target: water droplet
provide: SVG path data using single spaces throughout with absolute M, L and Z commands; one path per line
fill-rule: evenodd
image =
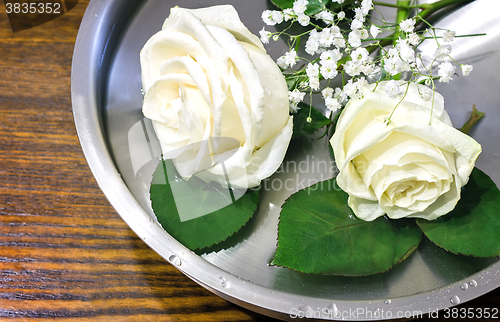
M 145 96 L 146 92 L 142 89 L 141 88 L 141 93 L 143 97 Z
M 96 14 L 94 14 L 94 19 L 97 19 L 98 17 L 98 15 Z
M 392 302 L 392 300 L 390 299 L 388 299 L 383 302 L 386 304 L 391 304 Z
M 169 261 L 173 264 L 177 266 L 181 266 L 182 264 L 182 262 L 180 258 L 179 257 L 175 255 L 171 255 L 169 258 Z
M 245 282 L 247 281 L 242 281 L 243 284 L 247 283 Z
M 456 305 L 460 303 L 460 298 L 457 296 L 455 295 L 450 298 L 450 303 L 454 305 Z
M 221 282 L 223 288 L 229 288 L 230 286 L 230 282 L 228 281 L 223 277 L 219 277 L 219 279 Z
M 467 290 L 469 286 L 467 283 L 464 283 L 459 287 L 463 290 Z
M 471 280 L 470 282 L 469 280 L 469 285 L 472 287 L 476 287 L 478 284 L 476 280 Z
M 335 303 L 332 303 L 331 305 L 326 308 L 328 313 L 328 317 L 332 319 L 341 317 L 340 316 L 340 314 L 338 308 Z

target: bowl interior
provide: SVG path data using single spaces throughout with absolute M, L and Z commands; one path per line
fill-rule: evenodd
M 491 270 L 498 271 L 500 267 L 499 259 L 483 259 L 453 255 L 425 240 L 408 260 L 386 273 L 363 277 L 323 276 L 306 275 L 286 269 L 268 266 L 275 251 L 278 218 L 281 205 L 288 196 L 300 188 L 331 177 L 333 172 L 321 170 L 318 164 L 325 161 L 331 163 L 326 140 L 302 140 L 292 143 L 281 171 L 265 181 L 259 212 L 241 231 L 220 245 L 188 255 L 200 257 L 222 270 L 250 285 L 259 285 L 273 292 L 281 292 L 293 294 L 288 307 L 299 307 L 304 297 L 333 301 L 349 301 L 358 306 L 368 303 L 382 303 L 387 299 L 419 302 L 422 309 L 450 306 L 449 300 L 462 283 L 467 283 L 473 279 L 480 281 Z M 96 97 L 99 121 L 103 130 L 103 138 L 116 168 L 127 188 L 150 218 L 156 220 L 149 203 L 149 183 L 160 154 L 160 148 L 150 122 L 143 117 L 141 110 L 142 101 L 139 53 L 146 41 L 161 28 L 163 22 L 176 2 L 167 0 L 150 0 L 139 2 L 129 1 L 110 29 L 100 61 Z M 453 57 L 460 62 L 474 65 L 474 70 L 469 77 L 455 76 L 451 84 L 440 84 L 438 90 L 445 98 L 445 106 L 454 124 L 459 127 L 468 119 L 473 103 L 481 111 L 486 112 L 486 117 L 470 133 L 484 148 L 476 165 L 500 184 L 499 160 L 500 146 L 500 132 L 496 93 L 500 78 L 493 70 L 500 70 L 500 23 L 495 15 L 496 10 L 484 10 L 484 6 L 499 7 L 495 0 L 485 0 L 472 3 L 460 9 L 453 15 L 443 19 L 436 25 L 454 30 L 460 35 L 487 32 L 487 36 L 455 39 Z M 260 18 L 262 11 L 269 7 L 270 2 L 266 1 L 184 0 L 181 6 L 191 8 L 220 4 L 233 4 L 245 25 L 256 35 L 264 25 Z M 271 56 L 275 59 L 287 50 L 285 43 L 271 42 L 266 48 Z M 477 291 L 459 294 L 466 301 L 492 288 L 492 284 L 480 291 L 480 282 Z M 294 185 L 284 187 L 277 184 L 293 178 Z M 286 165 L 305 164 L 306 172 Z M 161 242 L 168 244 L 171 238 L 165 231 Z M 204 276 L 191 276 L 203 285 Z M 249 296 L 238 301 L 251 301 L 253 296 Z M 494 287 L 500 285 L 497 277 L 493 282 Z M 156 249 L 165 259 L 169 256 Z M 433 51 L 429 45 L 424 50 Z M 471 23 L 464 24 L 464 18 Z

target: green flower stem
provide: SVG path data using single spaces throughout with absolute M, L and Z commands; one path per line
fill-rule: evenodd
M 424 8 L 417 16 L 418 16 L 424 19 L 426 18 L 435 12 L 439 10 L 452 5 L 463 4 L 474 1 L 475 0 L 443 0 L 430 4 L 428 4 L 428 8 Z
M 395 47 L 399 38 L 401 33 L 399 24 L 408 17 L 409 10 L 408 8 L 411 2 L 411 0 L 397 0 L 397 5 L 399 5 L 399 7 L 397 7 L 396 20 L 396 31 L 395 31 L 392 43 Z M 392 78 L 396 80 L 399 80 L 401 76 L 402 75 L 398 74 L 392 77 Z
M 397 3 L 398 4 L 380 2 L 376 1 L 373 1 L 373 4 L 376 5 L 389 7 L 396 8 L 412 9 L 416 8 L 427 9 L 429 8 L 430 4 L 425 4 L 410 6 L 412 5 L 405 5 Z
M 470 118 L 469 119 L 463 126 L 460 130 L 462 132 L 467 134 L 473 127 L 485 114 L 484 112 L 479 112 L 476 108 L 475 103 L 473 106 L 473 110 Z

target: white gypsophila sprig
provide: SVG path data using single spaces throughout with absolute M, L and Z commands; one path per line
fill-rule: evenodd
M 284 10 L 283 9 L 284 19 L 286 21 L 288 21 L 293 19 L 297 17 L 294 12 L 292 8 L 288 8 Z
M 265 10 L 262 14 L 262 20 L 263 20 L 265 24 L 272 26 L 279 24 L 283 21 L 285 17 L 283 13 L 284 12 L 273 10 Z
M 439 79 L 440 82 L 444 82 L 448 83 L 451 79 L 452 81 L 452 76 L 454 75 L 456 67 L 451 63 L 449 62 L 442 62 L 438 67 L 438 74 L 440 78 Z
M 309 25 L 310 21 L 310 17 L 308 15 L 302 14 L 297 17 L 297 21 L 298 21 L 300 25 L 304 26 L 304 27 Z
M 302 101 L 306 93 L 304 92 L 299 91 L 298 89 L 294 89 L 293 91 L 289 91 L 288 95 L 289 101 L 289 108 L 291 113 L 295 113 L 301 108 L 298 108 L 298 104 Z
M 308 0 L 295 0 L 293 4 L 293 10 L 296 16 L 298 16 L 303 15 L 307 8 L 308 2 Z
M 419 90 L 420 88 L 422 98 L 426 101 L 430 101 L 432 98 L 433 94 L 433 90 L 427 87 L 419 87 Z
M 269 40 L 272 35 L 272 33 L 265 30 L 265 27 L 263 27 L 259 32 L 261 42 L 265 44 L 269 43 Z
M 415 27 L 416 20 L 412 18 L 408 18 L 410 19 L 403 20 L 399 25 L 401 30 L 408 33 L 412 33 Z
M 443 41 L 448 43 L 453 41 L 456 33 L 455 31 L 448 30 L 444 32 L 442 38 Z
M 320 86 L 319 74 L 320 68 L 318 64 L 316 63 L 309 63 L 306 68 L 306 75 L 308 76 L 309 80 L 309 86 L 314 90 L 318 90 Z
M 298 60 L 298 56 L 296 51 L 294 50 L 296 49 L 293 49 L 286 53 L 282 56 L 278 58 L 277 63 L 282 69 L 286 69 L 290 68 L 294 66 Z
M 460 66 L 463 75 L 468 76 L 472 70 L 471 65 L 457 63 L 451 56 L 451 43 L 456 35 L 454 31 L 433 28 L 426 20 L 421 20 L 430 27 L 426 31 L 415 30 L 417 19 L 411 16 L 396 24 L 368 16 L 374 7 L 373 0 L 361 0 L 346 2 L 342 0 L 332 0 L 331 2 L 342 4 L 339 11 L 333 11 L 327 5 L 319 9 L 306 0 L 295 0 L 291 8 L 282 11 L 266 10 L 261 14 L 265 24 L 272 26 L 289 21 L 290 25 L 297 24 L 301 25 L 301 34 L 289 35 L 290 27 L 285 27 L 282 31 L 272 33 L 263 29 L 259 32 L 263 43 L 269 43 L 270 38 L 277 39 L 283 37 L 288 37 L 289 50 L 275 61 L 283 71 L 289 87 L 290 112 L 295 113 L 299 109 L 298 105 L 308 92 L 312 96 L 321 91 L 324 104 L 328 111 L 336 112 L 351 99 L 362 97 L 362 88 L 367 82 L 366 78 L 373 81 L 387 80 L 385 91 L 389 97 L 400 99 L 405 91 L 402 84 L 408 84 L 402 81 L 395 81 L 391 79 L 407 79 L 407 83 L 427 79 L 426 85 L 433 87 L 421 86 L 419 92 L 423 100 L 431 100 L 434 94 L 434 81 L 449 82 L 455 73 L 456 66 Z M 416 54 L 416 48 L 426 39 L 434 39 L 437 44 L 437 48 L 430 66 L 425 66 L 424 57 Z M 332 89 L 330 82 L 337 78 L 341 73 L 343 86 Z M 299 47 L 312 57 L 302 58 L 298 56 Z M 392 32 L 397 38 L 391 40 L 392 46 L 388 45 L 387 36 Z M 376 47 L 380 49 L 377 55 L 371 55 Z M 383 31 L 383 38 L 378 38 Z
M 438 58 L 444 58 L 450 55 L 452 49 L 451 45 L 443 45 L 439 47 L 438 47 L 435 52 L 435 57 Z
M 387 82 L 385 86 L 385 91 L 388 96 L 394 99 L 401 95 L 402 91 L 402 90 L 399 83 L 394 80 L 391 80 Z
M 473 70 L 473 66 L 471 65 L 466 64 L 462 64 L 461 67 L 462 72 L 463 76 L 468 76 L 471 72 Z
M 381 32 L 381 29 L 377 26 L 373 24 L 372 24 L 370 28 L 370 33 L 374 39 L 375 37 L 376 39 L 377 35 Z

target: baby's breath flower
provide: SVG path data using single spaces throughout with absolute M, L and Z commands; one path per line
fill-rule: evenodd
M 409 19 L 403 20 L 399 25 L 401 30 L 408 33 L 412 33 L 414 29 L 416 21 L 414 21 L 416 20 L 411 18 Z
M 291 113 L 295 113 L 297 112 L 299 108 L 297 106 L 303 99 L 306 93 L 302 92 L 301 92 L 297 89 L 292 90 L 294 91 L 290 91 L 289 90 L 288 95 L 290 106 L 290 111 Z
M 320 82 L 319 77 L 310 77 L 309 80 L 309 86 L 310 86 L 312 90 L 318 90 L 320 87 Z
M 325 104 L 327 108 L 328 109 L 333 112 L 335 112 L 339 109 L 341 108 L 341 104 L 338 101 L 338 100 L 332 97 L 328 97 L 326 98 L 325 99 Z
M 371 0 L 363 0 L 361 4 L 361 8 L 363 12 L 364 15 L 366 16 L 373 7 L 373 1 Z
M 309 85 L 311 89 L 315 90 L 319 89 L 320 85 L 319 80 L 319 65 L 316 63 L 309 63 L 306 68 L 306 73 L 309 79 Z
M 357 64 L 352 61 L 347 61 L 343 66 L 344 69 L 347 74 L 352 77 L 358 76 L 361 72 L 360 65 Z
M 283 10 L 284 18 L 285 21 L 288 21 L 296 17 L 296 16 L 292 8 L 288 8 Z
M 309 0 L 296 0 L 293 4 L 293 10 L 295 14 L 295 15 L 299 16 L 304 14 L 305 10 L 307 9 L 308 1 Z
M 342 55 L 338 49 L 334 49 L 332 50 L 324 51 L 320 56 L 320 63 L 323 64 L 323 62 L 327 61 L 331 61 L 335 63 L 336 64 L 342 57 Z
M 326 79 L 333 79 L 338 74 L 337 67 L 337 63 L 331 60 L 326 61 L 322 60 L 321 62 L 320 60 L 321 66 L 321 75 Z
M 355 19 L 360 21 L 363 22 L 365 21 L 365 14 L 363 12 L 362 8 L 360 7 L 354 9 L 355 15 Z
M 379 33 L 380 33 L 381 29 L 375 25 L 372 24 L 370 28 L 370 33 L 374 39 L 375 38 L 376 38 Z
M 265 24 L 273 26 L 274 25 L 279 24 L 284 20 L 284 16 L 283 12 L 274 10 L 265 10 L 262 14 L 262 18 Z
M 305 50 L 308 54 L 313 55 L 318 51 L 319 47 L 319 34 L 316 29 L 313 29 L 310 33 L 307 41 L 306 42 Z
M 435 52 L 435 57 L 438 58 L 443 58 L 447 56 L 451 53 L 451 49 L 452 49 L 451 45 L 444 45 L 439 47 L 438 47 Z
M 369 35 L 368 30 L 364 29 L 360 29 L 359 31 L 360 33 L 360 37 L 362 40 L 367 39 Z
M 276 61 L 277 65 L 282 69 L 287 69 L 288 67 L 288 66 L 285 60 L 285 56 L 283 56 L 279 57 Z
M 424 86 L 418 88 L 420 89 L 422 98 L 426 101 L 430 101 L 432 97 L 433 93 L 433 90 L 427 87 L 422 87 Z
M 357 64 L 362 64 L 366 61 L 369 56 L 369 53 L 367 49 L 363 48 L 358 48 L 353 51 L 352 51 L 350 56 L 351 56 L 352 61 Z
M 338 100 L 340 104 L 344 105 L 347 103 L 348 99 L 348 97 L 346 93 L 341 88 L 337 87 L 335 89 L 334 97 Z
M 345 12 L 343 11 L 339 11 L 341 12 L 337 13 L 337 19 L 340 20 L 344 19 L 345 17 Z
M 294 66 L 298 59 L 297 53 L 296 53 L 295 49 L 292 49 L 279 58 L 278 57 L 277 63 L 282 69 L 286 69 Z
M 388 96 L 394 99 L 398 97 L 401 94 L 402 90 L 400 87 L 400 85 L 395 80 L 391 80 L 387 82 L 385 86 L 385 91 Z
M 324 28 L 319 34 L 319 45 L 322 47 L 327 48 L 331 46 L 334 40 L 334 36 L 332 33 L 330 28 Z
M 376 68 L 375 64 L 371 63 L 367 63 L 369 64 L 362 65 L 360 68 L 361 72 L 365 74 L 366 75 L 370 75 L 375 73 L 376 72 Z
M 363 26 L 363 22 L 357 19 L 354 19 L 351 23 L 351 30 L 355 31 L 362 28 Z
M 421 39 L 420 36 L 415 33 L 410 33 L 408 37 L 408 40 L 411 45 L 416 46 L 420 43 Z
M 304 26 L 308 26 L 310 22 L 310 17 L 304 14 L 300 14 L 302 15 L 298 15 L 297 21 L 298 21 L 300 25 Z
M 306 73 L 309 78 L 314 77 L 318 77 L 319 71 L 319 65 L 316 63 L 309 63 L 306 68 Z
M 262 30 L 259 31 L 260 37 L 261 42 L 265 44 L 269 43 L 269 38 L 271 37 L 272 33 L 265 30 L 265 27 L 263 27 Z
M 367 83 L 364 77 L 362 77 L 357 80 L 354 84 L 351 78 L 346 85 L 344 87 L 343 91 L 351 98 L 361 98 L 363 97 L 362 93 L 362 89 Z
M 315 15 L 315 18 L 325 21 L 327 23 L 332 23 L 334 19 L 333 15 L 330 11 L 326 10 L 324 10 Z
M 450 79 L 452 81 L 452 77 L 455 72 L 455 66 L 453 65 L 449 62 L 443 62 L 445 63 L 441 63 L 438 67 L 438 76 L 440 76 L 440 82 L 444 82 L 448 83 Z
M 352 79 L 348 79 L 350 80 L 344 86 L 343 90 L 346 94 L 347 96 L 351 98 L 355 97 L 356 87 L 353 83 Z
M 297 104 L 298 103 L 292 104 L 294 103 L 290 103 L 289 106 L 289 112 L 293 114 L 297 113 L 300 109 Z
M 325 87 L 322 91 L 321 93 L 324 99 L 328 98 L 329 97 L 333 97 L 334 90 L 333 89 L 329 87 Z
M 447 42 L 452 42 L 456 33 L 455 31 L 448 30 L 444 32 L 442 38 L 443 41 L 449 43 Z
M 461 67 L 463 76 L 468 76 L 471 72 L 473 70 L 473 66 L 471 65 L 464 64 L 460 65 Z
M 348 41 L 351 46 L 356 48 L 357 47 L 361 46 L 361 39 L 359 31 L 351 31 L 348 36 Z
M 344 48 L 346 46 L 346 42 L 344 38 L 341 34 L 337 34 L 339 35 L 335 35 L 334 38 L 333 45 L 339 48 Z
M 393 76 L 398 74 L 403 71 L 403 61 L 397 56 L 393 57 L 385 58 L 384 63 L 384 68 L 387 73 Z
M 405 61 L 410 63 L 414 61 L 415 59 L 415 52 L 413 48 L 408 44 L 408 40 L 406 39 L 402 39 L 400 38 L 397 42 L 397 43 L 396 47 L 399 53 L 399 56 Z

